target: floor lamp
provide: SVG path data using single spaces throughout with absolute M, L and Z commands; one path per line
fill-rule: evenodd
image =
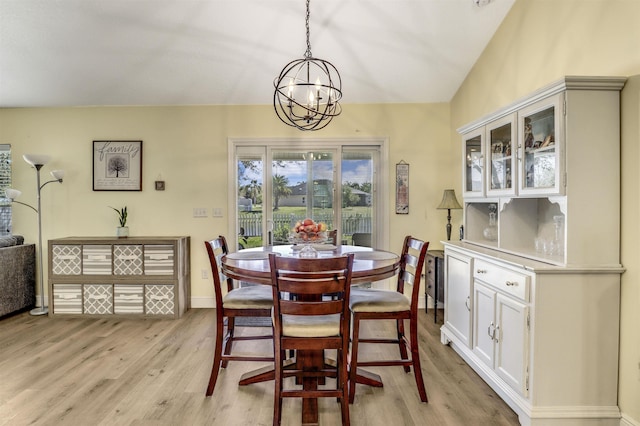
M 50 183 L 55 182 L 62 183 L 64 174 L 63 170 L 54 170 L 50 172 L 54 179 L 41 184 L 40 175 L 40 170 L 51 158 L 46 155 L 37 155 L 25 154 L 22 158 L 36 170 L 37 182 L 37 208 L 22 202 L 14 200 L 21 195 L 21 191 L 9 188 L 4 191 L 6 195 L 12 202 L 24 205 L 32 209 L 37 213 L 38 219 L 38 262 L 39 294 L 40 306 L 35 308 L 30 311 L 30 315 L 46 315 L 48 311 L 44 298 L 43 251 L 42 238 L 41 203 L 41 191 L 44 186 Z
M 440 204 L 436 209 L 446 209 L 448 213 L 447 214 L 447 223 L 446 228 L 447 236 L 447 240 L 450 240 L 451 234 L 451 209 L 462 209 L 462 206 L 458 202 L 455 195 L 455 191 L 452 189 L 445 189 L 444 191 L 442 200 Z

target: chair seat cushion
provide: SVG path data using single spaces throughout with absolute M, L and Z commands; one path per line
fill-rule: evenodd
M 289 315 L 283 314 L 282 331 L 284 336 L 293 337 L 327 337 L 338 336 L 340 332 L 340 314 L 317 316 L 307 316 Z
M 397 312 L 410 310 L 410 300 L 404 295 L 395 291 L 380 290 L 372 289 L 357 289 L 353 288 L 350 293 L 350 310 L 353 312 Z
M 223 298 L 223 306 L 227 309 L 269 309 L 273 307 L 273 301 L 272 290 L 270 286 L 262 285 L 256 285 L 254 286 L 243 287 L 235 289 L 228 293 Z

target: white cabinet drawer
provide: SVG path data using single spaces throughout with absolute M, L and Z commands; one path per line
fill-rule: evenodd
M 474 262 L 474 266 L 473 270 L 474 278 L 497 288 L 500 292 L 505 293 L 527 302 L 529 301 L 529 295 L 530 277 L 529 275 L 517 272 L 477 258 Z

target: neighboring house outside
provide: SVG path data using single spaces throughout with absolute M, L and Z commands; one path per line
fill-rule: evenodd
M 307 183 L 303 182 L 289 187 L 291 190 L 291 195 L 281 197 L 279 201 L 279 206 L 299 207 L 306 206 L 308 197 L 307 192 Z M 332 182 L 324 179 L 314 181 L 314 197 L 315 207 L 329 208 L 332 207 Z M 363 191 L 352 188 L 351 192 L 359 197 L 358 206 L 371 206 L 371 195 Z

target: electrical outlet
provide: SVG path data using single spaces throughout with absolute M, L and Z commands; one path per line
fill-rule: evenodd
M 204 279 L 208 279 L 208 273 L 206 269 L 202 269 L 201 272 L 201 278 Z
M 207 217 L 207 209 L 205 208 L 193 208 L 193 217 L 197 217 L 195 218 L 202 217 Z

